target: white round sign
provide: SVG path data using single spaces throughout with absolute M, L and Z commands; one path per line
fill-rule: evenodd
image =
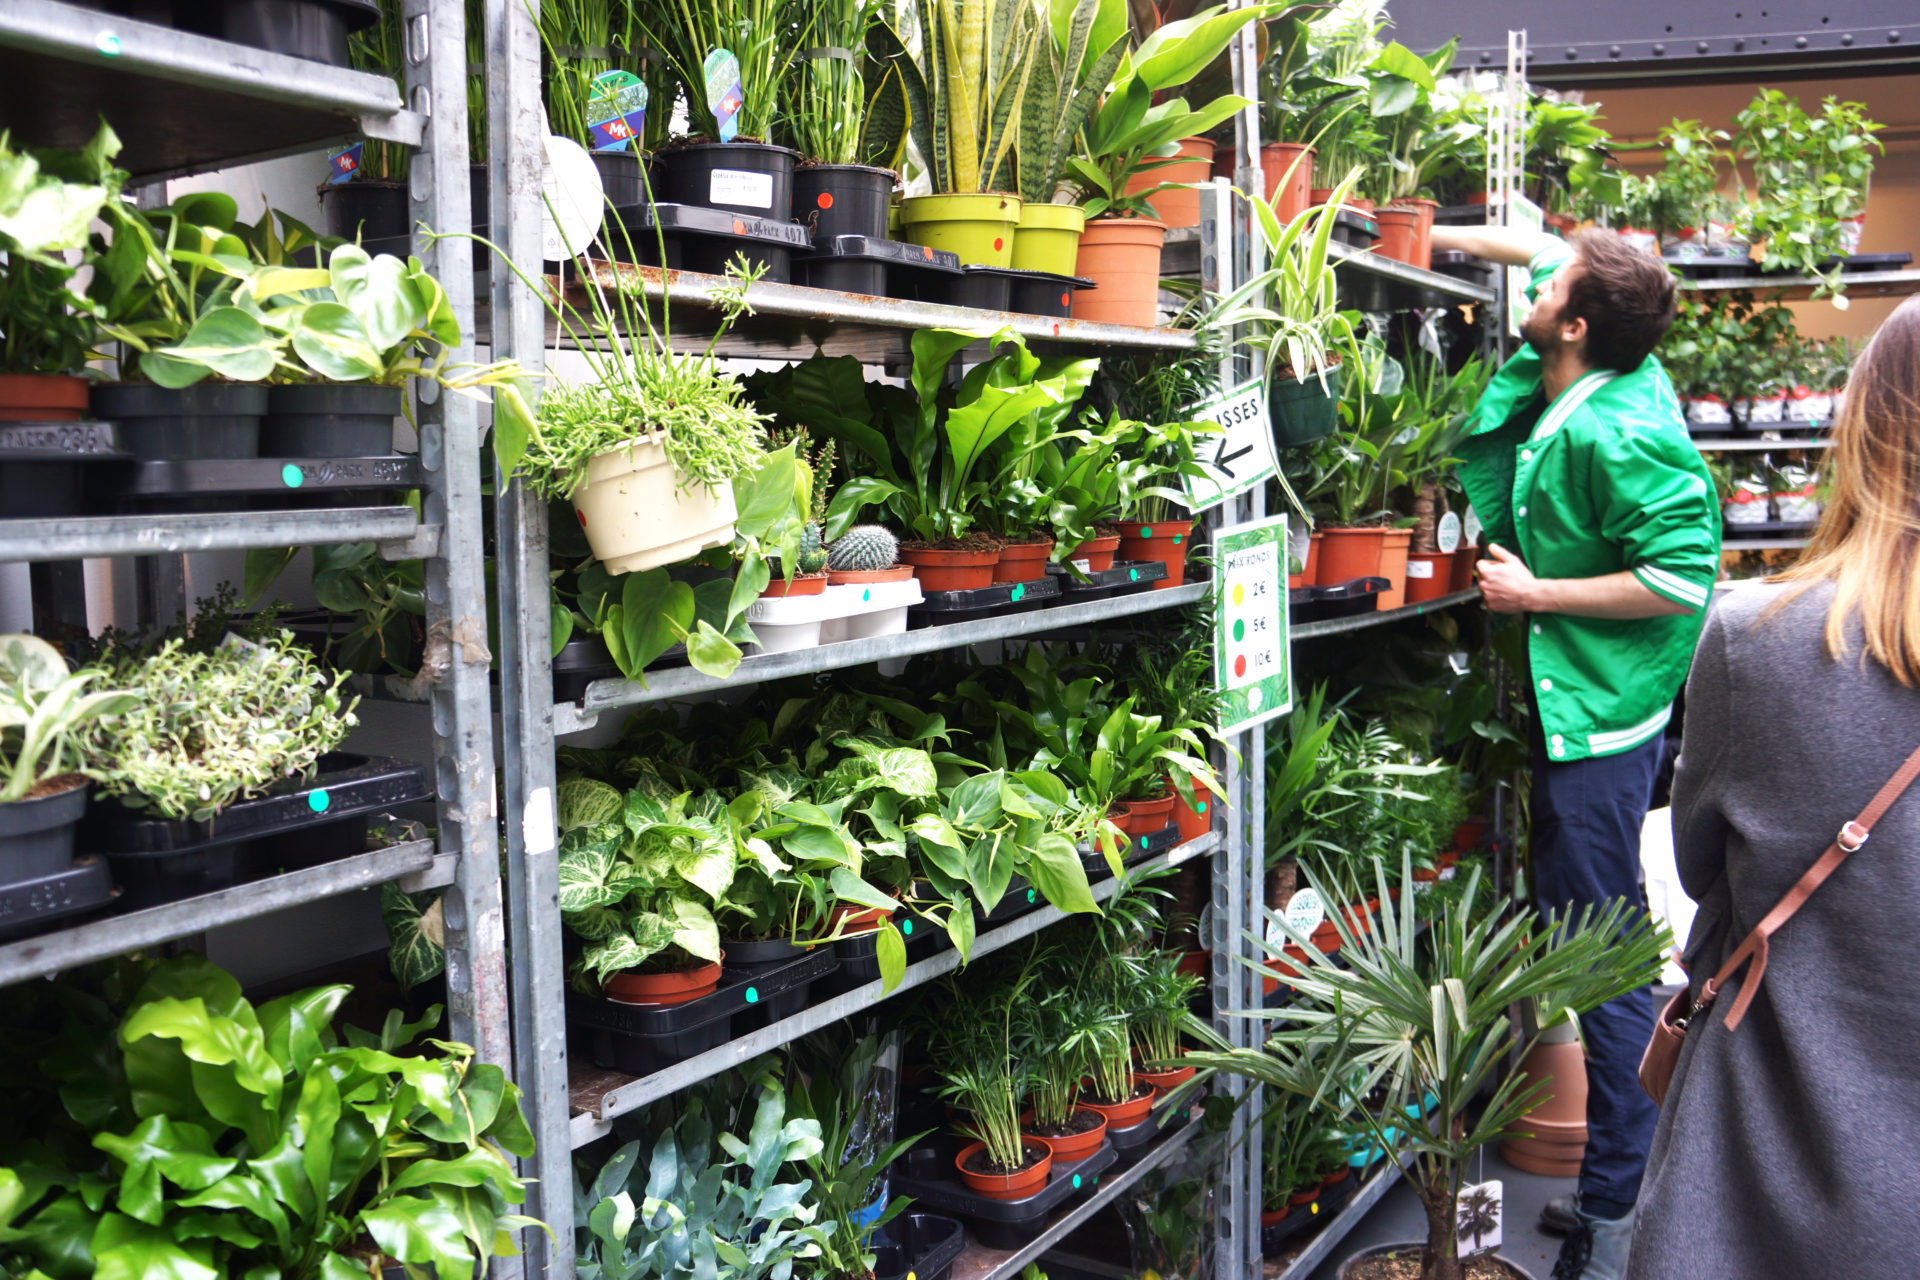
M 1437 549 L 1443 553 L 1451 553 L 1457 550 L 1461 543 L 1462 523 L 1458 513 L 1448 511 L 1441 516 L 1437 522 L 1435 534 Z
M 1284 915 L 1288 926 L 1298 934 L 1309 935 L 1326 919 L 1324 905 L 1318 892 L 1310 887 L 1298 890 L 1288 902 Z
M 543 255 L 548 261 L 561 261 L 585 254 L 601 225 L 605 211 L 602 181 L 589 153 L 579 144 L 567 138 L 550 135 L 545 139 L 545 164 L 542 177 L 542 233 Z

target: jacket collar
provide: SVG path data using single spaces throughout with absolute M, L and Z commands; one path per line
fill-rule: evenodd
M 1584 375 L 1560 394 L 1539 418 L 1529 441 L 1536 442 L 1550 438 L 1590 396 L 1620 375 L 1612 370 L 1594 370 Z

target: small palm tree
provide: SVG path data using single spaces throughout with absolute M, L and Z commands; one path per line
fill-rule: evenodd
M 1362 1097 L 1384 1083 L 1391 1098 L 1437 1099 L 1431 1110 L 1355 1111 L 1382 1149 L 1393 1149 L 1392 1129 L 1416 1156 L 1409 1178 L 1427 1213 L 1428 1232 L 1421 1263 L 1421 1280 L 1462 1280 L 1457 1201 L 1465 1159 L 1482 1145 L 1504 1139 L 1537 1102 L 1544 1081 L 1522 1087 L 1522 1076 L 1506 1077 L 1475 1120 L 1467 1108 L 1519 1035 L 1507 1015 L 1514 1002 L 1534 1000 L 1542 1029 L 1557 1024 L 1656 980 L 1670 941 L 1666 929 L 1621 903 L 1566 919 L 1474 909 L 1476 870 L 1462 899 L 1447 902 L 1425 937 L 1417 933 L 1410 902 L 1393 902 L 1381 860 L 1373 859 L 1382 916 L 1361 929 L 1337 913 L 1343 965 L 1337 965 L 1270 911 L 1268 922 L 1307 954 L 1308 972 L 1291 980 L 1300 997 L 1269 1037 L 1264 1050 L 1232 1049 L 1197 1018 L 1187 1028 L 1216 1051 L 1189 1053 L 1189 1064 L 1231 1071 L 1278 1090 L 1324 1097 L 1325 1084 L 1301 1066 L 1324 1045 L 1338 1045 L 1366 1075 L 1354 1090 Z M 1322 878 L 1308 871 L 1315 888 L 1327 895 Z M 1403 883 L 1412 869 L 1403 854 Z

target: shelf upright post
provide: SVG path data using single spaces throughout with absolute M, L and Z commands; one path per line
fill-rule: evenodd
M 443 528 L 438 554 L 426 559 L 426 646 L 422 670 L 434 677 L 431 701 L 440 848 L 458 856 L 456 878 L 443 898 L 450 1039 L 473 1045 L 481 1060 L 506 1066 L 510 1053 L 494 789 L 495 781 L 482 546 L 480 436 L 476 403 L 423 380 L 417 382 L 420 462 L 424 476 L 423 520 Z M 434 230 L 467 230 L 470 226 L 464 16 L 460 5 L 405 0 L 402 11 L 407 103 L 429 122 L 422 146 L 413 156 L 409 187 L 411 220 Z M 471 360 L 474 314 L 470 243 L 464 239 L 416 240 L 412 250 L 442 285 L 463 337 L 454 361 Z
M 522 1234 L 528 1270 L 558 1280 L 572 1280 L 574 1259 L 565 1225 L 572 1220 L 572 1190 L 563 958 L 559 923 L 546 503 L 519 479 L 508 479 L 496 466 L 494 491 L 501 675 L 508 890 L 514 1066 L 537 1149 L 525 1172 L 531 1179 L 526 1213 L 555 1226 L 560 1245 L 536 1229 Z M 505 211 L 488 233 L 493 242 L 491 300 L 493 359 L 513 358 L 532 374 L 545 365 L 545 314 L 541 302 L 514 274 L 510 262 L 535 279 L 542 273 L 542 171 L 541 50 L 535 15 L 522 0 L 486 0 L 484 37 L 491 209 Z

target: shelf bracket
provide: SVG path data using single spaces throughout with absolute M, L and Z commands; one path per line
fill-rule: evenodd
M 443 528 L 439 523 L 419 524 L 408 537 L 382 540 L 377 543 L 380 556 L 387 561 L 436 558 L 441 554 Z
M 409 110 L 400 110 L 390 113 L 363 113 L 359 118 L 359 127 L 365 138 L 396 143 L 417 148 L 424 142 L 427 120 L 426 114 Z

